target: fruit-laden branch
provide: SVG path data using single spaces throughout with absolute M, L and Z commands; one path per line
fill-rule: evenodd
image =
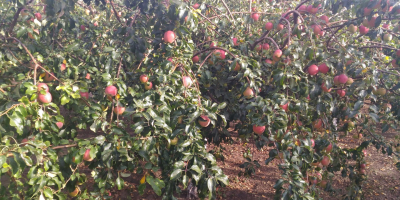
M 217 25 L 213 23 L 210 19 L 205 16 L 200 12 L 195 12 L 201 16 L 214 26 L 217 27 L 219 27 Z M 221 30 L 222 32 L 229 36 L 230 35 L 223 30 Z M 219 36 L 221 34 L 217 33 L 219 32 L 213 29 Z
M 10 36 L 12 32 L 14 27 L 15 27 L 16 24 L 20 13 L 24 8 L 24 6 L 23 6 L 19 8 L 18 8 L 17 12 L 14 15 L 12 23 L 11 22 L 9 29 L 8 28 L 8 33 Z M 24 5 L 27 5 L 29 4 L 32 3 L 33 0 L 31 0 Z
M 280 49 L 276 42 L 275 42 L 273 38 L 269 37 L 266 37 L 266 36 L 269 32 L 270 31 L 266 31 L 264 34 L 251 45 L 250 44 L 250 49 L 253 50 L 256 46 L 257 44 L 261 42 L 265 39 L 267 39 L 271 41 L 275 46 L 277 50 Z
M 223 48 L 217 47 L 210 47 L 210 48 L 202 50 L 194 54 L 193 57 L 198 55 L 204 52 L 212 50 L 222 50 L 230 54 L 231 56 L 236 57 L 238 57 L 234 55 L 234 54 L 227 50 Z
M 212 54 L 214 52 L 210 52 L 212 53 L 209 53 L 202 63 L 200 65 L 198 71 L 199 71 L 206 61 Z
M 286 41 L 285 39 L 284 45 L 283 43 L 282 48 L 283 48 L 287 45 L 285 44 L 289 44 L 290 46 L 291 32 L 290 23 L 286 18 L 282 18 L 281 16 L 280 22 L 282 20 L 286 21 L 288 29 L 288 37 Z
M 274 13 L 260 12 L 231 12 L 231 14 L 250 14 L 257 13 L 257 14 L 270 15 Z M 210 18 L 210 20 L 218 17 L 219 18 L 221 16 L 226 16 L 226 14 L 222 14 L 220 15 L 216 15 L 208 18 L 209 20 Z M 198 22 L 200 23 L 204 22 L 202 21 Z
M 114 14 L 119 22 L 121 23 L 121 21 L 114 7 L 114 4 L 112 0 L 110 0 L 110 3 L 112 7 Z
M 381 48 L 393 50 L 398 50 L 396 48 L 385 46 L 362 46 L 364 47 L 359 47 L 359 49 L 370 48 Z

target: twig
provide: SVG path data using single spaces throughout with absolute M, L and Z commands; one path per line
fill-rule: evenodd
M 110 3 L 114 12 L 114 14 L 119 22 L 121 23 L 121 21 L 114 7 L 114 2 L 113 4 L 112 0 L 110 0 Z
M 224 6 L 227 10 L 232 19 L 233 20 L 234 20 L 233 16 L 230 10 L 224 0 L 221 0 Z
M 214 51 L 208 54 L 208 55 L 200 65 L 198 70 L 199 72 L 201 68 L 209 57 L 213 54 Z
M 78 145 L 76 144 L 73 144 L 69 145 L 64 145 L 52 147 L 49 148 L 53 149 L 59 149 L 66 148 L 75 147 Z
M 120 70 L 121 70 L 122 58 L 122 54 L 121 56 L 118 69 L 116 78 L 119 78 Z
M 194 54 L 193 57 L 198 55 L 204 52 L 212 50 L 222 50 L 229 53 L 231 56 L 236 57 L 238 57 L 234 55 L 234 54 L 227 50 L 223 48 L 217 47 L 210 47 L 210 48 L 202 50 Z

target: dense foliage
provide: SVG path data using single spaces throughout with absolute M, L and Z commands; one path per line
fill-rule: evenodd
M 142 193 L 147 186 L 165 199 L 172 199 L 190 184 L 196 185 L 199 198 L 215 198 L 216 187 L 229 185 L 228 178 L 217 165 L 216 157 L 223 159 L 223 147 L 208 152 L 205 146 L 209 142 L 216 145 L 233 140 L 227 127 L 234 123 L 241 140 L 252 140 L 259 149 L 267 145 L 273 147 L 266 161 L 254 160 L 251 154 L 244 155 L 247 161 L 241 165 L 244 175 L 251 176 L 260 164 L 268 164 L 274 159 L 281 159 L 279 166 L 282 176 L 275 185 L 277 199 L 316 199 L 322 189 L 333 193 L 336 186 L 330 184 L 335 172 L 351 180 L 346 199 L 362 199 L 362 184 L 366 177 L 365 160 L 365 148 L 372 145 L 384 154 L 398 156 L 399 144 L 389 143 L 379 133 L 399 129 L 400 111 L 400 84 L 399 80 L 400 50 L 400 3 L 386 0 L 266 1 L 187 1 L 127 0 L 123 1 L 87 0 L 9 0 L 0 2 L 0 153 L 1 199 L 66 199 L 68 195 L 84 199 L 110 199 L 109 188 L 124 188 L 124 178 L 135 172 L 143 176 L 137 188 Z M 336 144 L 338 139 L 349 134 L 364 140 L 358 148 L 339 148 Z M 81 189 L 88 177 L 79 169 L 83 165 L 88 166 L 95 183 L 90 191 Z M 97 136 L 93 138 L 81 136 L 84 129 L 91 129 Z

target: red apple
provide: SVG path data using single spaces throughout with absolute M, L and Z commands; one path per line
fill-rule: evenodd
M 21 145 L 19 146 L 25 146 L 26 144 L 29 140 L 26 138 L 25 138 L 21 140 Z
M 337 90 L 337 94 L 341 97 L 344 97 L 346 93 L 345 94 L 345 90 Z
M 329 18 L 325 15 L 323 15 L 319 18 L 324 21 L 325 21 L 326 24 L 330 23 L 329 22 Z
M 85 77 L 86 79 L 90 80 L 90 74 L 88 72 Z
M 249 87 L 248 86 L 244 92 L 243 91 L 243 96 L 248 97 L 246 98 L 253 96 L 251 95 L 255 95 L 254 94 L 253 90 Z
M 314 65 L 312 65 L 308 67 L 307 70 L 310 75 L 316 75 L 318 72 L 318 66 Z
M 256 51 L 261 51 L 262 50 L 262 46 L 260 44 L 256 46 Z
M 330 153 L 331 152 L 333 148 L 332 144 L 329 144 L 325 149 L 326 153 Z
M 338 79 L 339 83 L 344 84 L 346 83 L 348 79 L 347 75 L 343 74 L 342 74 L 338 76 Z
M 269 22 L 267 22 L 265 26 L 266 30 L 271 31 L 272 30 L 274 26 L 273 23 Z
M 329 90 L 325 85 L 325 83 L 322 83 L 321 87 L 324 92 L 330 92 L 331 91 L 331 87 Z
M 169 57 L 167 60 L 167 61 L 172 62 L 173 61 L 172 57 Z
M 368 8 L 364 8 L 364 16 L 367 16 L 371 14 L 372 10 L 373 9 Z
M 53 76 L 49 75 L 51 74 L 46 73 L 44 77 L 44 81 L 46 82 L 50 82 L 54 80 L 54 79 L 53 75 L 54 77 L 54 73 L 51 73 Z
M 360 169 L 359 172 L 361 175 L 365 175 L 366 174 L 366 170 L 364 169 Z
M 93 160 L 94 159 L 90 157 L 90 149 L 87 149 L 84 154 L 83 159 L 83 160 L 88 161 L 89 161 L 89 162 Z
M 273 57 L 280 58 L 282 55 L 282 51 L 279 49 L 275 50 L 275 51 L 273 55 Z
M 366 164 L 364 163 L 362 164 L 360 164 L 360 169 L 365 169 L 366 168 Z
M 119 106 L 115 106 L 114 109 L 114 113 L 118 115 L 122 115 L 124 113 L 125 109 L 125 107 Z
M 233 40 L 232 38 L 234 46 L 237 46 L 238 45 L 237 40 L 237 38 L 233 38 Z
M 314 139 L 310 139 L 311 143 L 311 146 L 314 147 L 315 147 L 315 143 Z
M 318 130 L 318 129 L 322 128 L 322 126 L 323 124 L 321 119 L 317 119 L 317 120 L 313 122 L 313 125 L 314 129 Z
M 288 108 L 289 102 L 283 105 L 279 105 L 279 107 L 280 107 L 284 110 L 285 110 L 286 113 L 288 110 Z
M 392 40 L 392 35 L 388 33 L 386 33 L 385 35 L 384 33 L 383 40 L 386 42 L 388 42 Z
M 38 96 L 38 101 L 42 103 L 48 103 L 52 102 L 52 97 L 51 93 L 47 92 L 45 93 L 47 94 L 43 94 L 39 93 Z
M 364 35 L 368 33 L 369 31 L 370 30 L 366 27 L 362 25 L 359 27 L 359 31 L 361 35 Z
M 365 157 L 367 156 L 367 153 L 366 149 L 363 149 L 362 151 Z
M 197 3 L 192 6 L 194 9 L 197 9 L 201 6 Z
M 35 13 L 35 17 L 38 21 L 42 21 L 42 17 L 41 13 Z
M 371 28 L 375 27 L 375 24 L 377 17 L 372 17 L 371 20 L 368 21 L 368 22 L 369 27 L 373 27 Z
M 209 126 L 209 125 L 211 121 L 206 115 L 201 115 L 199 121 L 198 119 L 198 123 L 203 127 L 205 127 Z
M 147 75 L 143 74 L 140 76 L 140 82 L 144 83 L 148 82 L 148 78 Z
M 66 68 L 66 64 L 62 63 L 64 64 L 61 64 L 60 69 L 62 71 L 64 71 Z
M 265 126 L 261 126 L 253 125 L 253 132 L 260 135 L 264 133 L 263 132 L 265 131 Z
M 235 67 L 234 70 L 235 71 L 239 71 L 241 68 L 240 64 L 238 63 L 240 62 L 237 62 Z
M 188 76 L 183 76 L 182 79 L 184 87 L 188 88 L 189 87 L 192 85 L 192 79 Z
M 389 24 L 384 24 L 383 23 L 382 28 L 388 29 L 389 28 Z
M 89 99 L 89 93 L 87 92 L 80 92 L 80 96 L 83 98 Z
M 400 49 L 399 50 L 398 49 L 396 53 L 397 57 L 400 57 Z
M 298 9 L 299 13 L 301 14 L 305 14 L 307 11 L 307 6 L 305 5 L 301 5 Z
M 117 88 L 115 86 L 111 85 L 112 86 L 107 86 L 105 89 L 105 94 L 108 96 L 115 96 L 117 93 Z
M 61 122 L 56 122 L 57 127 L 60 129 L 63 127 L 63 123 Z
M 47 84 L 45 83 L 40 83 L 36 86 L 38 87 L 37 91 L 40 92 L 42 90 L 46 90 L 44 91 L 49 92 L 49 88 Z
M 172 31 L 168 31 L 164 33 L 164 42 L 169 43 L 170 43 L 174 42 L 175 38 L 175 33 Z
M 328 166 L 330 162 L 329 158 L 326 156 L 324 156 L 321 162 L 322 165 L 324 166 Z
M 270 47 L 268 43 L 266 43 L 262 45 L 262 49 L 267 51 Z
M 277 30 L 283 30 L 284 26 L 283 24 L 279 23 L 277 26 Z
M 98 22 L 96 21 L 92 24 L 96 27 L 98 26 Z
M 214 55 L 218 57 L 223 60 L 224 59 L 226 58 L 225 51 L 221 50 L 216 50 L 214 53 Z
M 251 17 L 254 21 L 258 21 L 259 17 L 259 14 L 257 13 L 253 13 L 251 16 Z
M 216 43 L 212 42 L 211 41 L 210 47 L 216 47 Z
M 83 25 L 82 26 L 81 24 L 80 29 L 83 33 L 86 29 L 87 28 Z
M 334 81 L 335 86 L 336 85 L 339 85 L 340 84 L 339 80 L 339 76 L 335 76 L 333 81 Z
M 328 73 L 329 69 L 329 67 L 324 63 L 323 63 L 319 65 L 318 68 L 318 72 L 320 72 L 324 74 Z
M 152 89 L 153 84 L 151 83 L 153 82 L 147 82 L 144 87 L 146 89 L 144 90 L 148 90 Z

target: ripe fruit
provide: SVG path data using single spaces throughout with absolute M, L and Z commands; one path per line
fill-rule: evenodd
M 170 56 L 167 60 L 167 61 L 172 62 L 173 60 Z
M 326 180 L 322 180 L 319 184 L 320 184 L 321 188 L 326 188 L 327 182 Z
M 377 94 L 382 96 L 383 95 L 387 94 L 386 93 L 386 89 L 384 88 L 380 88 L 377 90 Z
M 397 57 L 400 57 L 400 49 L 399 50 L 398 49 L 396 53 Z
M 321 119 L 317 119 L 317 120 L 313 122 L 313 125 L 314 129 L 318 130 L 318 129 L 322 128 L 322 124 L 323 126 L 322 121 Z
M 314 147 L 315 147 L 315 143 L 314 139 L 310 139 L 311 143 L 311 146 Z
M 90 74 L 88 72 L 85 77 L 86 79 L 90 80 Z
M 205 127 L 209 126 L 211 120 L 206 116 L 205 115 L 201 115 L 199 121 L 198 119 L 198 123 L 203 127 Z
M 148 78 L 147 75 L 143 74 L 140 76 L 140 82 L 144 83 L 148 82 Z
M 361 35 L 364 35 L 368 33 L 369 29 L 366 27 L 362 25 L 359 27 L 359 31 Z
M 305 14 L 307 11 L 307 6 L 305 5 L 301 5 L 298 9 L 299 13 L 301 14 Z
M 371 20 L 368 21 L 368 26 L 373 28 L 374 26 L 375 28 L 375 24 L 377 17 L 372 17 Z
M 83 159 L 83 160 L 88 161 L 89 161 L 89 162 L 93 160 L 94 159 L 90 157 L 90 149 L 87 149 L 84 154 Z
M 258 46 L 257 44 L 256 51 L 261 51 L 262 50 L 262 46 L 259 44 Z
M 125 107 L 119 106 L 115 106 L 114 109 L 114 113 L 118 115 L 122 115 L 124 113 L 125 109 Z
M 388 29 L 389 28 L 389 24 L 384 24 L 383 23 L 382 28 Z
M 96 27 L 98 26 L 98 22 L 96 21 L 92 24 Z
M 88 99 L 89 97 L 89 93 L 87 92 L 80 92 L 80 96 L 83 98 L 84 98 Z
M 42 17 L 41 13 L 35 13 L 35 15 L 34 13 L 35 17 L 38 21 L 42 21 Z
M 175 139 L 170 140 L 170 145 L 176 145 L 178 142 L 178 137 L 173 138 Z
M 330 23 L 329 22 L 329 18 L 325 15 L 322 15 L 320 18 L 320 19 L 325 21 L 326 24 Z
M 212 42 L 211 41 L 210 47 L 216 47 L 216 43 Z
M 367 152 L 366 149 L 364 149 L 362 150 L 365 157 L 367 156 Z
M 214 53 L 214 55 L 218 57 L 223 60 L 224 58 L 225 60 L 226 54 L 225 56 L 225 51 L 221 50 L 216 50 Z
M 184 87 L 188 88 L 189 87 L 192 85 L 192 79 L 188 76 L 183 76 L 182 79 Z
M 277 30 L 283 30 L 284 26 L 284 25 L 279 23 L 277 26 Z
M 252 96 L 254 94 L 253 90 L 249 87 L 247 87 L 245 91 L 243 93 L 244 96 L 248 98 Z
M 322 28 L 318 25 L 313 25 L 312 28 L 313 26 L 313 31 L 315 35 L 321 35 L 322 37 L 323 33 Z
M 79 187 L 76 187 L 74 191 L 73 191 L 68 194 L 72 197 L 76 197 L 79 193 L 80 191 Z
M 239 63 L 237 62 L 235 67 L 234 70 L 235 71 L 239 71 L 240 69 L 241 68 Z
M 284 110 L 285 110 L 286 113 L 288 109 L 289 102 L 283 105 L 279 105 L 279 107 L 280 107 Z
M 328 166 L 330 162 L 329 158 L 326 156 L 324 156 L 321 162 L 322 165 L 324 166 Z
M 196 56 L 192 57 L 193 64 L 194 63 L 200 62 L 199 61 L 199 57 L 197 56 Z
M 274 25 L 272 24 L 274 23 L 268 22 L 267 22 L 265 26 L 266 30 L 271 31 L 272 30 Z
M 57 127 L 60 129 L 63 127 L 63 123 L 61 122 L 56 122 Z
M 81 25 L 80 28 L 80 30 L 84 32 L 86 29 L 87 28 L 83 25 Z
M 21 145 L 19 146 L 25 146 L 26 144 L 29 140 L 26 138 L 25 138 L 21 140 Z
M 66 65 L 65 64 L 61 64 L 60 69 L 62 71 L 64 71 L 66 69 Z
M 358 28 L 354 25 L 352 24 L 351 23 L 348 27 L 349 32 L 354 33 L 356 32 Z
M 393 67 L 398 67 L 397 62 L 396 64 L 396 60 L 392 60 L 392 62 L 391 62 Z
M 40 83 L 36 86 L 38 87 L 37 91 L 40 92 L 42 90 L 46 90 L 44 91 L 49 92 L 49 88 L 47 84 L 45 83 Z
M 347 82 L 346 83 L 347 85 L 351 85 L 354 81 L 352 78 L 348 78 Z
M 117 93 L 117 88 L 115 86 L 111 85 L 112 86 L 107 86 L 105 89 L 105 94 L 108 96 L 115 96 Z
M 259 14 L 257 13 L 253 13 L 251 16 L 251 17 L 254 21 L 258 21 L 259 17 Z
M 346 93 L 345 94 L 345 90 L 337 90 L 337 94 L 341 97 L 344 97 Z
M 266 43 L 262 45 L 262 49 L 267 51 L 270 47 L 268 43 Z
M 392 107 L 391 104 L 387 103 L 385 103 L 383 107 L 384 110 L 388 110 L 386 109 L 391 110 Z
M 366 168 L 366 164 L 364 163 L 362 164 L 360 164 L 360 169 L 365 169 Z
M 391 34 L 387 33 L 383 36 L 383 41 L 388 42 L 391 40 L 392 40 L 393 36 Z
M 175 38 L 175 33 L 172 31 L 168 31 L 164 33 L 164 42 L 169 43 L 170 43 L 174 42 Z
M 336 85 L 339 85 L 340 84 L 339 80 L 339 76 L 335 76 L 333 81 L 334 81 L 335 86 Z
M 194 9 L 197 9 L 201 6 L 197 3 L 192 6 Z
M 280 58 L 282 55 L 282 51 L 279 49 L 275 50 L 275 51 L 273 55 L 273 57 Z
M 325 85 L 325 83 L 322 83 L 321 87 L 324 92 L 330 92 L 331 90 L 331 88 L 328 89 Z
M 323 63 L 319 65 L 318 68 L 318 72 L 320 72 L 324 74 L 328 73 L 329 69 L 329 67 L 324 63 Z
M 237 46 L 238 45 L 237 40 L 237 38 L 233 38 L 233 40 L 232 38 L 234 46 Z
M 318 7 L 314 7 L 313 5 L 309 5 L 308 7 L 307 5 L 307 11 L 312 14 L 316 14 L 318 11 Z
M 329 144 L 325 149 L 326 152 L 329 153 L 331 152 L 333 148 L 332 144 Z
M 342 74 L 338 76 L 338 79 L 339 83 L 344 84 L 347 82 L 348 78 L 345 74 Z
M 272 64 L 272 60 L 267 59 L 264 61 L 268 64 Z
M 253 125 L 253 132 L 260 135 L 265 131 L 265 126 L 261 126 Z
M 314 65 L 312 65 L 308 67 L 307 70 L 310 75 L 316 75 L 318 72 L 318 66 Z
M 365 175 L 366 174 L 366 170 L 364 169 L 360 169 L 359 172 L 361 175 Z
M 44 81 L 46 82 L 50 82 L 54 80 L 54 79 L 53 75 L 54 77 L 54 73 L 51 73 L 53 76 L 49 75 L 51 74 L 46 73 L 44 77 Z
M 90 13 L 90 10 L 89 9 L 85 9 L 86 16 L 87 15 L 91 14 Z
M 52 101 L 52 97 L 51 93 L 47 92 L 45 93 L 47 94 L 43 94 L 39 93 L 38 96 L 38 101 L 42 103 L 50 103 Z
M 153 84 L 151 83 L 153 82 L 147 82 L 144 87 L 146 89 L 144 90 L 148 90 L 152 89 Z

